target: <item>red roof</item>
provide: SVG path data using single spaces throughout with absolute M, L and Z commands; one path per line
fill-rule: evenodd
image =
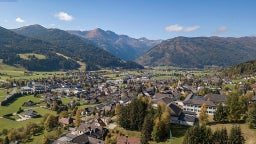
M 121 137 L 118 137 L 117 142 L 117 144 L 126 144 L 126 143 L 128 139 L 128 143 L 131 144 L 140 144 L 140 138 L 130 137 L 126 138 L 125 136 Z

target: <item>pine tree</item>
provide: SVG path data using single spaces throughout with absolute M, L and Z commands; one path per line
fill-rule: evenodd
M 207 124 L 209 120 L 208 119 L 209 116 L 208 116 L 206 104 L 204 103 L 201 108 L 199 115 L 199 121 L 201 125 L 206 125 Z
M 129 116 L 130 118 L 129 104 L 128 106 L 122 107 L 119 118 L 118 119 L 118 124 L 122 127 L 126 129 L 130 128 L 130 121 Z
M 221 103 L 219 103 L 216 110 L 214 114 L 214 119 L 213 117 L 214 121 L 221 122 L 223 123 L 227 118 L 227 114 L 226 109 Z
M 247 113 L 247 121 L 249 125 L 249 128 L 256 128 L 256 104 L 251 104 Z
M 161 130 L 161 125 L 163 125 L 159 119 L 160 118 L 156 118 L 155 120 L 153 129 L 152 134 L 152 139 L 157 142 L 160 142 L 162 137 L 162 133 L 163 134 Z
M 51 130 L 58 125 L 57 118 L 53 115 L 49 114 L 45 122 L 44 121 L 44 126 L 46 130 L 50 131 Z
M 234 121 L 236 122 L 240 120 L 242 112 L 241 107 L 241 103 L 239 101 L 239 96 L 238 94 L 234 92 L 233 94 L 227 97 L 226 104 L 228 108 L 228 118 L 230 121 Z
M 5 136 L 3 143 L 4 144 L 9 144 L 10 142 L 8 136 Z
M 143 124 L 141 132 L 141 143 L 144 144 L 148 144 L 148 142 L 149 142 L 151 138 L 151 134 L 153 129 L 153 115 L 152 115 L 149 113 L 145 118 Z
M 232 144 L 244 144 L 245 142 L 245 140 L 243 136 L 242 135 L 241 128 L 238 126 L 233 126 L 231 129 L 229 139 L 229 143 Z
M 183 142 L 183 144 L 207 144 L 212 143 L 211 140 L 212 134 L 211 129 L 207 127 L 204 125 L 202 126 L 194 126 L 188 129 L 185 134 Z
M 213 143 L 223 144 L 227 144 L 228 142 L 228 138 L 227 129 L 225 128 L 220 129 L 222 130 L 218 130 L 218 129 L 213 133 L 212 140 Z

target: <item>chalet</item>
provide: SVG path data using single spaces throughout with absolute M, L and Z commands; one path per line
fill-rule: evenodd
M 28 109 L 30 110 L 25 110 L 24 115 L 24 117 L 29 118 L 34 118 L 39 116 L 34 110 Z
M 36 104 L 32 101 L 30 100 L 28 101 L 23 103 L 22 106 L 28 107 L 33 106 Z

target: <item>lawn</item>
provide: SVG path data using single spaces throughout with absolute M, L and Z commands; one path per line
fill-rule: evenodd
M 30 100 L 34 102 L 39 102 L 40 100 L 40 99 L 33 96 L 33 95 L 29 95 L 27 96 L 23 96 L 19 98 L 18 98 L 13 102 L 7 106 L 0 106 L 0 117 L 6 114 L 18 112 L 16 111 L 21 107 L 23 109 L 27 109 L 30 107 L 22 107 L 22 104 L 27 101 Z
M 184 135 L 186 131 L 189 127 L 187 126 L 171 125 L 172 139 L 171 141 L 171 139 L 167 139 L 167 140 L 163 142 L 159 142 L 159 143 L 151 141 L 150 144 L 170 144 L 172 142 L 176 144 L 182 144 L 184 136 Z M 118 127 L 116 128 L 115 129 L 115 130 L 119 130 L 123 135 L 128 135 L 130 137 L 136 137 L 140 138 L 141 137 L 141 133 L 137 131 L 132 131 L 123 129 L 123 128 Z M 114 134 L 113 132 L 112 134 Z
M 0 70 L 24 70 L 24 68 L 20 67 L 17 66 L 17 67 L 4 64 L 2 59 L 0 59 Z
M 6 89 L 0 89 L 0 102 L 5 99 L 6 95 L 7 97 Z
M 22 107 L 22 104 L 27 101 L 30 100 L 34 102 L 40 102 L 40 98 L 37 98 L 32 95 L 27 95 L 29 96 L 24 96 L 17 99 L 9 105 L 7 106 L 0 106 L 0 117 L 1 117 L 6 114 L 15 113 L 17 112 L 20 107 L 23 109 L 32 109 L 36 111 L 36 112 L 42 116 L 48 113 L 56 115 L 56 112 L 52 111 L 48 109 L 43 108 L 35 106 L 36 107 Z M 0 131 L 2 131 L 2 129 L 8 129 L 21 127 L 25 125 L 30 122 L 34 122 L 37 123 L 41 121 L 43 119 L 41 118 L 34 118 L 27 120 L 19 122 L 10 120 L 4 118 L 0 118 L 1 128 L 0 126 Z
M 13 79 L 17 79 L 15 80 L 22 79 L 30 79 L 28 80 L 34 79 L 38 79 L 52 77 L 54 76 L 61 77 L 65 76 L 65 72 L 58 71 L 54 72 L 32 72 L 32 75 L 24 75 L 24 71 L 6 70 L 0 70 L 0 74 L 3 76 L 0 76 L 0 79 L 4 80 Z

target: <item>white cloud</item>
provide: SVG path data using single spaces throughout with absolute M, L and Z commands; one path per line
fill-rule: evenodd
M 220 27 L 213 33 L 218 35 L 224 33 L 228 31 L 228 27 L 224 26 L 222 26 Z
M 19 17 L 14 20 L 19 23 L 24 23 L 25 21 L 25 20 Z
M 64 12 L 60 12 L 55 15 L 58 19 L 59 17 L 59 20 L 68 21 L 72 21 L 73 19 L 72 15 L 70 15 Z
M 200 28 L 200 26 L 192 26 L 184 27 L 177 24 L 173 25 L 172 25 L 165 27 L 165 31 L 170 32 L 191 32 L 196 30 Z

